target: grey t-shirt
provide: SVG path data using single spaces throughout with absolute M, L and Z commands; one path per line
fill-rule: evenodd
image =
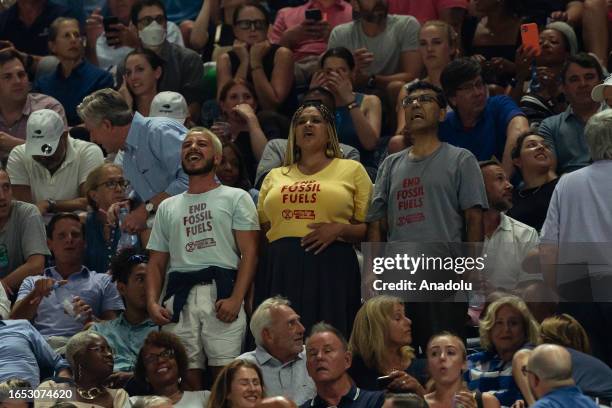
M 360 48 L 365 48 L 374 53 L 374 60 L 368 68 L 368 74 L 389 75 L 400 72 L 400 57 L 402 52 L 417 50 L 419 45 L 418 39 L 420 28 L 420 24 L 414 17 L 405 15 L 388 15 L 386 30 L 375 37 L 366 36 L 359 21 L 355 21 L 339 25 L 332 30 L 328 43 L 328 49 L 339 47 L 344 47 L 353 52 Z
M 4 226 L 0 231 L 0 278 L 3 278 L 25 263 L 29 256 L 36 254 L 50 255 L 46 242 L 46 235 L 44 223 L 39 211 L 35 205 L 19 201 L 13 200 L 11 203 L 11 207 L 9 218 Z
M 480 168 L 473 154 L 465 149 L 443 143 L 434 153 L 423 159 L 413 159 L 409 157 L 410 148 L 388 156 L 379 168 L 372 200 L 366 221 L 371 222 L 379 220 L 386 216 L 388 225 L 387 242 L 461 242 L 464 229 L 463 211 L 473 207 L 488 208 L 486 193 Z

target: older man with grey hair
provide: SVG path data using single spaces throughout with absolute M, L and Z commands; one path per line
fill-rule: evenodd
M 251 331 L 257 345 L 255 350 L 245 353 L 238 357 L 258 365 L 262 371 L 268 396 L 284 396 L 300 405 L 316 394 L 314 383 L 307 373 L 304 345 L 304 327 L 300 322 L 300 317 L 290 306 L 290 302 L 284 298 L 277 296 L 265 300 L 254 312 L 250 324 Z
M 125 176 L 130 182 L 137 196 L 139 205 L 132 206 L 132 210 L 125 220 L 122 228 L 130 232 L 139 232 L 151 226 L 146 223 L 153 215 L 161 202 L 167 198 L 183 192 L 187 189 L 188 179 L 181 166 L 180 149 L 187 129 L 175 120 L 158 117 L 144 117 L 137 112 L 133 114 L 127 103 L 119 92 L 107 88 L 95 92 L 85 98 L 77 108 L 77 112 L 90 132 L 91 140 L 103 146 L 108 153 L 123 151 L 123 167 Z
M 564 347 L 550 344 L 544 344 L 537 347 L 531 352 L 527 365 L 522 368 L 523 374 L 527 377 L 530 389 L 538 401 L 531 407 L 536 408 L 546 408 L 550 407 L 561 408 L 565 407 L 572 408 L 597 408 L 595 402 L 583 394 L 575 384 L 572 378 L 572 367 L 570 354 Z
M 592 116 L 585 128 L 585 138 L 589 148 L 593 163 L 586 167 L 565 175 L 560 179 L 553 193 L 545 222 L 541 231 L 541 258 L 544 270 L 544 277 L 549 286 L 556 288 L 563 299 L 578 302 L 595 302 L 581 305 L 579 309 L 569 309 L 569 305 L 565 305 L 566 311 L 578 319 L 590 335 L 595 356 L 612 366 L 612 345 L 609 340 L 612 336 L 612 291 L 612 254 L 610 250 L 612 239 L 612 137 L 612 110 L 605 110 Z M 581 269 L 576 265 L 585 265 Z

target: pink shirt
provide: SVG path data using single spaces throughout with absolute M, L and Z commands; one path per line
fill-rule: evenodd
M 467 9 L 468 4 L 468 0 L 388 0 L 389 10 L 389 14 L 413 15 L 422 24 L 429 20 L 439 19 L 439 14 L 441 10 L 452 8 L 460 8 Z
M 32 112 L 42 109 L 51 109 L 58 113 L 62 118 L 68 130 L 64 109 L 60 102 L 50 96 L 38 93 L 29 93 L 22 111 L 22 117 L 9 127 L 5 122 L 4 118 L 0 113 L 0 131 L 4 132 L 14 137 L 26 140 L 26 127 L 29 116 Z
M 286 30 L 302 23 L 305 19 L 305 10 L 315 8 L 320 9 L 325 17 L 330 26 L 330 31 L 338 25 L 352 21 L 352 8 L 350 4 L 343 0 L 338 0 L 328 8 L 324 8 L 322 4 L 316 0 L 310 0 L 302 6 L 284 8 L 279 11 L 275 21 L 268 35 L 270 42 L 279 44 L 281 36 Z M 318 56 L 324 53 L 327 48 L 327 40 L 319 39 L 308 39 L 299 43 L 292 49 L 296 62 L 308 56 Z

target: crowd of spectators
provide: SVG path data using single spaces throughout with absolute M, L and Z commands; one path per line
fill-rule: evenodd
M 0 408 L 43 407 L 176 407 L 183 408 L 298 407 L 428 407 L 437 408 L 612 407 L 612 74 L 612 1 L 595 0 L 1 0 L 0 9 Z M 486 259 L 482 268 L 396 270 L 380 276 L 374 269 L 376 256 L 393 252 L 415 258 Z M 394 278 L 444 285 L 444 290 L 409 289 L 375 283 Z

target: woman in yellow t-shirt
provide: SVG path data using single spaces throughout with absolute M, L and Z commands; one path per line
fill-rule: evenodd
M 372 191 L 372 184 L 363 166 L 357 161 L 342 159 L 332 113 L 326 106 L 314 101 L 299 108 L 293 118 L 289 136 L 284 166 L 272 170 L 266 177 L 261 187 L 258 205 L 259 218 L 268 241 L 256 283 L 256 304 L 270 296 L 281 295 L 290 299 L 293 308 L 301 315 L 303 325 L 307 330 L 318 321 L 324 320 L 338 328 L 346 335 L 350 333 L 353 319 L 360 305 L 360 276 L 357 259 L 352 243 L 362 242 L 366 234 L 365 219 Z

